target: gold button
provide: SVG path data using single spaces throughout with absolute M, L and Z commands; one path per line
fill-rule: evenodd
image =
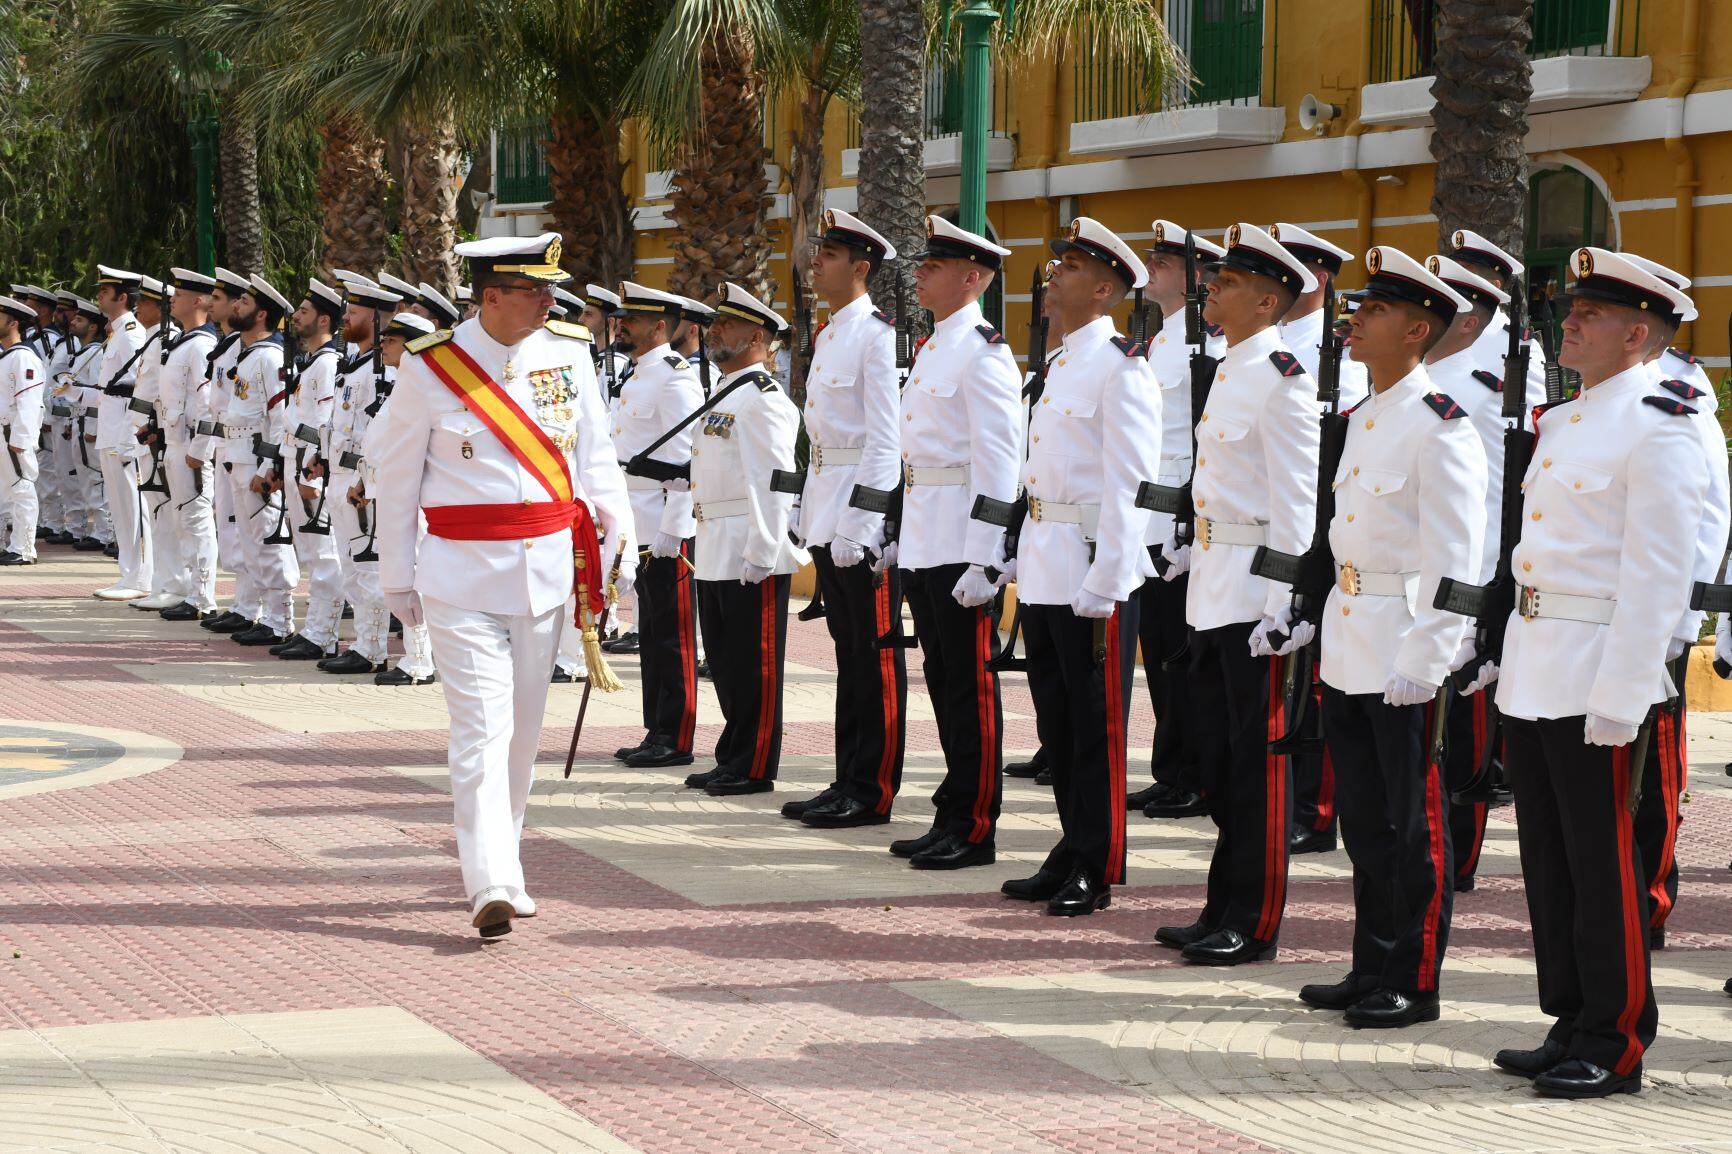
M 1060 358 L 1057 363 L 1061 367 L 1066 364 L 1066 358 Z
M 1369 418 L 1364 422 L 1364 427 L 1368 430 L 1374 428 L 1374 420 Z
M 1342 613 L 1344 617 L 1350 615 L 1351 611 L 1350 607 L 1344 605 L 1342 608 Z
M 525 548 L 527 549 L 533 547 L 534 541 L 532 540 L 525 540 Z
M 1553 462 L 1551 458 L 1547 458 L 1542 461 L 1542 467 L 1548 469 L 1550 468 Z
M 1530 562 L 1524 561 L 1522 565 L 1523 571 L 1527 572 L 1532 570 L 1532 563 Z
M 1374 486 L 1374 493 L 1381 493 L 1381 484 Z
M 527 506 L 531 505 L 532 503 L 531 499 L 526 498 L 521 501 L 522 505 Z
M 1542 519 L 1542 513 L 1536 510 L 1531 515 L 1531 519 L 1536 522 Z
M 1576 423 L 1580 421 L 1581 417 L 1582 416 L 1578 413 L 1572 414 L 1570 419 L 1571 423 Z
M 1200 509 L 1206 506 L 1206 502 L 1204 499 L 1198 498 L 1195 502 L 1196 507 Z
M 1066 415 L 1072 415 L 1072 409 L 1068 407 L 1064 411 Z
M 905 450 L 901 455 L 904 461 L 908 460 L 909 455 Z
M 1032 443 L 1039 443 L 1041 437 L 1037 434 L 1032 436 Z
M 1356 518 L 1356 514 L 1349 513 L 1346 518 L 1347 522 L 1352 523 Z
M 1201 421 L 1206 423 L 1210 419 L 1210 415 L 1207 411 L 1201 416 Z
M 1031 474 L 1029 478 L 1029 482 L 1031 485 L 1037 482 L 1038 478 Z
M 1359 475 L 1360 471 L 1360 467 L 1354 467 L 1352 470 L 1352 474 L 1355 476 Z
M 912 422 L 912 414 L 908 414 L 905 418 L 905 421 Z
M 1217 433 L 1218 439 L 1224 441 L 1225 437 L 1225 433 Z
M 1051 404 L 1051 397 L 1042 397 L 1042 404 Z
M 1573 484 L 1574 489 L 1579 490 L 1583 487 L 1580 481 L 1578 481 Z
M 1201 466 L 1206 464 L 1206 458 L 1200 457 L 1198 461 L 1198 465 Z

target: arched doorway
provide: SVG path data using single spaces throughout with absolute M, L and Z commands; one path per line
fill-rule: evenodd
M 1535 170 L 1530 179 L 1526 217 L 1526 233 L 1523 258 L 1528 270 L 1529 317 L 1536 315 L 1533 305 L 1542 299 L 1550 301 L 1563 290 L 1568 280 L 1570 254 L 1582 246 L 1607 247 L 1612 227 L 1610 209 L 1604 195 L 1590 178 L 1575 168 L 1562 167 Z M 1555 350 L 1562 311 L 1552 308 L 1552 346 Z

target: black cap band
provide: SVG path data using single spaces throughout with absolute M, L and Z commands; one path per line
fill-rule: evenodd
M 1346 294 L 1350 299 L 1360 300 L 1373 299 L 1390 300 L 1413 305 L 1436 316 L 1447 325 L 1452 321 L 1458 310 L 1455 302 L 1432 287 L 1392 273 L 1378 272 L 1371 276 L 1364 289 Z

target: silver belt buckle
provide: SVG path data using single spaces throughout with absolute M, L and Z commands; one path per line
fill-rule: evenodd
M 1522 586 L 1519 591 L 1518 600 L 1518 613 L 1525 620 L 1532 620 L 1538 616 L 1540 607 L 1540 591 L 1533 587 L 1527 586 Z
M 1338 586 L 1344 594 L 1356 597 L 1360 595 L 1361 587 L 1360 577 L 1355 566 L 1350 560 L 1340 564 L 1338 571 Z

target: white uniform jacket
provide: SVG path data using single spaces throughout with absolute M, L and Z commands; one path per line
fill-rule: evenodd
M 207 359 L 217 343 L 219 333 L 214 325 L 209 323 L 181 334 L 171 343 L 168 363 L 162 367 L 158 380 L 158 409 L 165 444 L 184 459 L 193 443 L 193 429 L 197 422 L 210 419 L 206 376 Z
M 1299 360 L 1315 386 L 1321 357 L 1324 310 L 1320 307 L 1302 317 L 1290 319 L 1278 326 L 1282 342 Z M 1369 383 L 1366 369 L 1344 352 L 1340 365 L 1339 378 L 1340 395 L 1339 408 L 1343 411 L 1356 405 L 1368 395 Z
M 621 385 L 612 419 L 612 436 L 615 454 L 623 465 L 698 408 L 704 400 L 696 366 L 674 353 L 665 342 L 638 358 L 634 371 Z M 660 532 L 684 539 L 694 536 L 695 529 L 689 485 L 681 484 L 672 489 L 653 479 L 627 475 L 626 481 L 635 520 L 635 539 L 642 545 L 650 545 Z M 654 452 L 650 459 L 678 464 L 690 461 L 694 432 L 689 425 Z
M 301 469 L 321 450 L 328 437 L 326 431 L 332 419 L 337 373 L 341 360 L 338 343 L 332 342 L 313 350 L 301 367 L 295 392 L 283 401 L 284 412 L 278 445 L 284 460 L 284 474 L 296 483 L 322 490 L 324 479 L 309 479 L 301 475 Z M 308 426 L 316 435 L 310 442 L 298 437 L 296 431 L 302 425 Z
M 145 328 L 129 310 L 112 319 L 96 381 L 101 394 L 98 404 L 97 436 L 96 447 L 100 449 L 129 449 L 137 447 L 132 435 L 132 423 L 129 417 L 129 397 L 114 394 L 111 390 L 135 384 L 141 363 L 148 352 L 135 356 L 149 337 Z
M 1114 601 L 1126 601 L 1153 571 L 1143 542 L 1148 512 L 1135 506 L 1137 487 L 1157 470 L 1162 426 L 1162 392 L 1138 344 L 1116 334 L 1112 317 L 1101 317 L 1065 336 L 1030 422 L 1028 454 L 1022 480 L 1030 501 L 1030 513 L 1022 528 L 1017 563 L 1017 597 L 1034 604 L 1069 605 L 1080 588 Z
M 230 388 L 226 407 L 221 418 L 225 431 L 222 459 L 239 471 L 250 471 L 261 477 L 272 470 L 276 463 L 256 457 L 253 437 L 260 434 L 267 443 L 280 444 L 284 401 L 282 374 L 284 347 L 280 334 L 273 333 L 239 349 L 229 373 Z
M 1665 374 L 1666 364 L 1674 359 L 1663 355 L 1647 364 L 1659 387 L 1697 411 L 1692 419 L 1701 440 L 1707 469 L 1707 494 L 1698 529 L 1693 569 L 1693 579 L 1711 583 L 1720 580 L 1721 566 L 1726 554 L 1732 512 L 1729 508 L 1729 490 L 1727 442 L 1716 412 L 1718 401 L 1712 389 L 1704 390 L 1688 380 L 1668 378 Z M 1687 609 L 1673 633 L 1674 638 L 1688 645 L 1696 643 L 1705 616 L 1704 612 Z
M 455 540 L 420 533 L 422 507 L 546 502 L 549 492 L 434 373 L 419 353 L 405 354 L 374 439 L 375 502 L 381 588 L 389 593 L 413 590 L 464 609 L 503 615 L 540 615 L 561 606 L 572 593 L 574 573 L 569 529 L 535 539 Z M 604 565 L 624 538 L 626 567 L 636 564 L 630 510 L 623 474 L 614 455 L 588 343 L 539 329 L 512 347 L 493 340 L 476 317 L 459 323 L 451 339 L 562 449 L 576 496 L 590 507 L 603 543 Z
M 32 346 L 21 341 L 0 352 L 0 421 L 9 431 L 8 446 L 21 453 L 35 451 L 42 422 L 45 394 L 46 369 L 40 357 Z
M 971 303 L 940 322 L 918 352 L 901 397 L 901 450 L 905 482 L 897 564 L 904 569 L 922 569 L 963 562 L 984 567 L 1001 562 L 1003 528 L 970 517 L 976 496 L 983 494 L 1008 503 L 1016 498 L 1023 439 L 1022 374 L 1003 336 L 985 322 L 977 303 Z
M 1470 347 L 1470 351 L 1479 362 L 1479 366 L 1494 373 L 1501 379 L 1504 373 L 1509 337 L 1509 319 L 1501 306 L 1494 313 L 1489 323 Z M 1545 400 L 1545 349 L 1531 330 L 1524 340 L 1528 349 L 1527 394 L 1531 405 L 1543 404 Z
M 1655 385 L 1651 368 L 1640 364 L 1540 414 L 1534 459 L 1524 478 L 1523 532 L 1512 558 L 1516 582 L 1537 590 L 1537 614 L 1524 618 L 1519 607 L 1508 623 L 1496 704 L 1508 715 L 1528 719 L 1572 717 L 1590 712 L 1627 724 L 1639 724 L 1650 706 L 1672 695 L 1664 661 L 1670 636 L 1686 609 L 1707 482 L 1700 437 L 1687 405 Z M 1547 594 L 1583 599 L 1579 602 L 1547 601 Z M 1608 624 L 1551 614 L 1609 618 Z
M 753 375 L 696 422 L 691 473 L 693 507 L 697 522 L 695 548 L 696 578 L 711 581 L 739 580 L 744 562 L 783 574 L 795 572 L 810 558 L 789 539 L 788 528 L 793 496 L 770 489 L 773 470 L 793 470 L 799 415 L 792 402 L 761 365 L 727 374 L 715 384 L 717 394 L 747 375 Z
M 1315 386 L 1272 326 L 1227 349 L 1211 388 L 1209 401 L 1198 423 L 1199 454 L 1192 488 L 1198 535 L 1192 551 L 1186 618 L 1195 629 L 1208 629 L 1272 616 L 1291 599 L 1290 587 L 1254 575 L 1249 568 L 1258 543 L 1286 553 L 1303 553 L 1314 535 L 1319 451 L 1319 423 Z
M 233 383 L 230 373 L 241 350 L 239 335 L 234 333 L 219 334 L 218 341 L 207 355 L 204 395 L 207 416 L 203 418 L 219 423 L 227 417 Z M 208 461 L 214 460 L 223 443 L 223 437 L 196 436 L 192 444 L 192 454 Z
M 1487 478 L 1485 450 L 1464 409 L 1434 387 L 1423 365 L 1381 394 L 1374 392 L 1351 411 L 1342 458 L 1333 481 L 1335 508 L 1328 536 L 1339 576 L 1322 613 L 1321 676 L 1326 683 L 1346 694 L 1382 694 L 1392 672 L 1424 685 L 1441 685 L 1468 626 L 1468 619 L 1433 607 L 1440 579 L 1473 572 L 1481 555 Z
M 1192 349 L 1185 341 L 1184 311 L 1182 307 L 1163 318 L 1163 327 L 1149 342 L 1146 356 L 1160 386 L 1162 426 L 1158 475 L 1144 479 L 1171 486 L 1181 486 L 1191 479 L 1192 467 L 1192 435 L 1195 422 L 1192 409 L 1191 370 L 1190 361 Z M 1174 529 L 1174 516 L 1157 512 L 1150 514 L 1144 540 L 1145 545 L 1158 545 L 1169 539 Z M 1205 329 L 1204 352 L 1217 360 L 1225 354 L 1225 342 L 1218 328 Z
M 849 505 L 856 482 L 880 490 L 899 484 L 901 444 L 895 318 L 875 310 L 870 297 L 863 295 L 837 311 L 815 337 L 813 360 L 807 376 L 804 418 L 810 444 L 808 473 L 801 499 L 800 534 L 808 544 L 823 545 L 840 536 L 875 551 L 881 547 L 883 515 Z

